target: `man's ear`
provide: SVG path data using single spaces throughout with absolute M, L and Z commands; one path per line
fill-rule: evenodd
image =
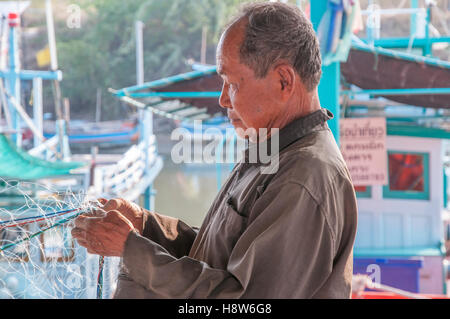
M 295 76 L 295 71 L 291 65 L 282 63 L 276 67 L 276 72 L 278 79 L 280 88 L 283 96 L 287 98 L 289 98 L 291 95 L 293 93 L 296 79 Z

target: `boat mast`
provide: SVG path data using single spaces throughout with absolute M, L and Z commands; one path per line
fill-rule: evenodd
M 59 151 L 57 155 L 58 158 L 62 158 L 63 154 L 67 153 L 64 139 L 66 124 L 62 112 L 62 105 L 61 92 L 60 85 L 58 80 L 54 80 L 53 83 L 54 100 L 55 108 L 56 120 L 56 124 L 58 135 L 59 147 L 60 145 Z M 50 55 L 51 71 L 58 71 L 58 63 L 56 46 L 55 33 L 52 4 L 51 0 L 46 0 L 46 16 L 48 39 Z

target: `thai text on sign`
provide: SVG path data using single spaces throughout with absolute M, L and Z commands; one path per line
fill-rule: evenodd
M 340 119 L 340 146 L 342 154 L 350 172 L 354 185 L 360 186 L 379 185 L 383 185 L 387 184 L 387 163 L 386 140 L 386 118 L 352 118 L 350 119 Z

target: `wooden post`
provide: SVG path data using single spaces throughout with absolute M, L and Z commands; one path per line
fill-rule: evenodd
M 206 64 L 206 58 L 207 40 L 207 27 L 205 26 L 203 26 L 202 31 L 202 36 L 201 53 L 201 60 L 200 60 L 202 64 Z
M 101 118 L 101 101 L 102 97 L 101 90 L 100 88 L 97 88 L 96 104 L 95 121 L 96 123 L 100 122 Z
M 43 109 L 42 86 L 42 78 L 34 78 L 33 81 L 33 120 L 36 128 L 41 135 L 43 135 Z M 42 139 L 34 133 L 34 147 L 40 146 Z

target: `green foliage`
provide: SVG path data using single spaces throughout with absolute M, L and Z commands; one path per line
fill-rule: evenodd
M 57 38 L 60 69 L 64 72 L 64 79 L 62 83 L 63 94 L 70 99 L 73 113 L 79 112 L 94 114 L 97 88 L 102 88 L 103 96 L 104 114 L 114 117 L 118 115 L 118 102 L 107 92 L 108 88 L 122 88 L 136 83 L 136 61 L 134 24 L 138 19 L 145 23 L 144 38 L 145 80 L 147 81 L 191 70 L 186 63 L 187 59 L 200 60 L 202 28 L 206 25 L 208 33 L 207 63 L 215 63 L 215 49 L 222 27 L 242 0 L 115 0 L 79 0 L 76 4 L 80 5 L 84 13 L 80 29 L 70 29 L 60 22 L 57 28 Z

